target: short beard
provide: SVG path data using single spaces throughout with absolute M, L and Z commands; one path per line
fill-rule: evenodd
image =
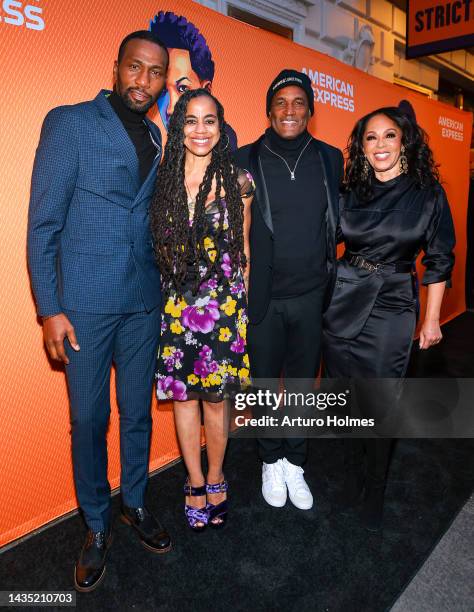
M 129 96 L 128 89 L 123 93 L 119 93 L 120 96 L 125 106 L 131 111 L 135 113 L 144 115 L 152 108 L 156 101 L 152 96 L 146 104 L 138 106 Z

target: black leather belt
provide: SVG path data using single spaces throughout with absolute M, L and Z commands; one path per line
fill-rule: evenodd
M 379 271 L 385 269 L 389 270 L 391 269 L 395 272 L 408 273 L 412 272 L 412 263 L 400 261 L 396 262 L 374 262 L 366 259 L 360 255 L 356 255 L 347 251 L 344 254 L 344 259 L 346 259 L 350 265 L 373 272 L 374 271 Z

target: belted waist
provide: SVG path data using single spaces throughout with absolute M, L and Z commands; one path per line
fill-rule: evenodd
M 345 251 L 343 258 L 347 260 L 350 265 L 373 272 L 385 269 L 390 270 L 391 268 L 394 272 L 407 273 L 412 273 L 412 262 L 401 261 L 393 262 L 375 262 L 367 259 L 360 255 Z

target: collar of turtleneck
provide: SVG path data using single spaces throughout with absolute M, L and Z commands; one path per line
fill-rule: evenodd
M 146 114 L 135 112 L 129 109 L 124 103 L 121 97 L 113 90 L 108 99 L 111 105 L 122 122 L 126 125 L 132 127 L 142 127 L 145 115 Z
M 310 136 L 309 132 L 306 130 L 294 139 L 285 139 L 278 135 L 274 129 L 270 127 L 265 131 L 265 135 L 268 145 L 272 150 L 282 154 L 290 154 L 293 152 L 299 152 L 303 146 L 307 143 Z

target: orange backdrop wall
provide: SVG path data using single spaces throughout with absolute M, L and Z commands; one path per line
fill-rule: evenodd
M 240 145 L 255 139 L 267 125 L 264 110 L 265 93 L 269 83 L 284 66 L 306 71 L 314 83 L 316 112 L 309 128 L 320 138 L 342 148 L 356 119 L 378 106 L 397 104 L 401 98 L 408 98 L 414 105 L 420 124 L 428 131 L 452 207 L 458 238 L 453 285 L 442 308 L 444 321 L 464 311 L 465 236 L 471 116 L 362 73 L 335 60 L 187 1 L 142 0 L 134 4 L 121 0 L 84 0 L 74 3 L 57 0 L 35 0 L 37 20 L 31 22 L 24 5 L 13 17 L 0 9 L 0 52 L 2 57 L 0 172 L 1 235 L 0 356 L 0 411 L 0 545 L 4 545 L 76 507 L 71 465 L 68 404 L 64 372 L 47 361 L 28 279 L 25 242 L 31 170 L 43 118 L 51 107 L 93 98 L 101 87 L 111 87 L 112 67 L 121 38 L 132 30 L 147 28 L 150 20 L 159 10 L 171 10 L 193 22 L 206 38 L 217 67 L 212 90 L 224 104 L 227 119 L 237 132 Z M 170 404 L 153 405 L 154 426 L 150 469 L 155 469 L 179 456 Z M 113 487 L 119 484 L 118 416 L 114 405 L 109 434 L 109 476 Z M 160 125 L 157 113 L 151 116 Z

